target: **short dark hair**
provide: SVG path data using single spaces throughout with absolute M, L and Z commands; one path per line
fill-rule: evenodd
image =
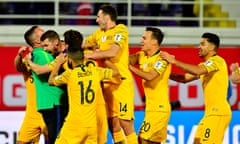
M 74 62 L 79 63 L 77 62 L 82 62 L 84 59 L 84 50 L 82 49 L 77 49 L 79 50 L 70 51 L 72 50 L 68 51 L 68 57 L 72 59 Z
M 202 38 L 206 38 L 208 42 L 209 42 L 215 45 L 215 49 L 216 51 L 219 47 L 220 43 L 219 35 L 218 37 L 217 35 L 212 33 L 207 32 L 203 34 L 202 37 Z
M 102 10 L 103 14 L 105 14 L 109 15 L 112 21 L 116 22 L 117 20 L 118 13 L 117 12 L 116 8 L 109 4 L 103 4 L 105 5 L 101 5 L 99 9 L 100 10 Z
M 146 31 L 151 31 L 152 33 L 152 37 L 151 35 L 152 38 L 157 40 L 159 45 L 161 45 L 162 42 L 164 37 L 164 33 L 158 28 L 154 27 L 146 27 Z
M 47 40 L 45 39 L 49 39 L 49 41 L 52 41 L 56 39 L 60 40 L 60 38 L 57 32 L 53 30 L 49 30 L 45 32 L 44 32 L 40 39 L 42 41 Z
M 32 47 L 33 47 L 33 42 L 32 39 L 33 41 L 32 37 L 36 28 L 39 28 L 37 27 L 39 26 L 35 25 L 33 26 L 24 33 L 24 38 L 26 43 Z
M 83 39 L 83 35 L 78 31 L 70 29 L 71 30 L 67 30 L 64 34 L 64 40 L 65 42 L 68 46 L 68 52 L 75 51 L 82 49 L 81 45 L 82 46 Z

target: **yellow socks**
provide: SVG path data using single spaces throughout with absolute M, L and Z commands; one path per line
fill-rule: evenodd
M 125 140 L 125 138 L 124 134 L 122 130 L 121 130 L 117 132 L 114 132 L 113 135 L 113 139 L 115 144 L 124 144 Z

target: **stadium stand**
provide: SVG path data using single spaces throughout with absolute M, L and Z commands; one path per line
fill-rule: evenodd
M 156 0 L 112 0 L 111 3 L 116 6 L 119 14 L 119 22 L 127 25 L 129 29 L 130 40 L 130 44 L 134 45 L 139 43 L 139 39 L 145 26 L 156 26 L 161 27 L 166 35 L 166 40 L 162 43 L 165 45 L 189 45 L 196 44 L 201 33 L 207 31 L 211 31 L 217 33 L 224 38 L 223 41 L 225 45 L 239 45 L 240 19 L 240 13 L 238 7 L 240 1 L 232 0 L 160 0 L 162 1 Z M 96 20 L 96 12 L 100 4 L 109 3 L 107 0 L 88 0 L 87 2 L 89 10 L 83 14 L 78 12 L 79 4 L 87 1 L 83 0 L 57 0 L 37 0 L 33 1 L 29 0 L 1 0 L 0 5 L 0 43 L 7 45 L 16 45 L 23 44 L 22 34 L 29 26 L 34 24 L 42 26 L 47 29 L 55 29 L 61 34 L 70 27 L 76 29 L 80 29 L 84 35 L 89 35 L 92 31 L 92 30 L 97 28 Z M 87 23 L 86 20 L 90 20 Z
M 223 12 L 222 7 L 224 4 L 222 4 L 216 1 L 212 0 L 204 0 L 203 9 L 203 17 L 205 17 L 208 19 L 203 21 L 203 26 L 206 27 L 225 27 L 227 28 L 236 27 L 236 21 L 234 20 L 228 20 L 229 16 L 229 12 L 228 11 L 224 11 Z M 200 7 L 199 0 L 195 0 L 197 3 L 194 4 L 194 14 L 197 16 L 201 15 L 200 14 Z

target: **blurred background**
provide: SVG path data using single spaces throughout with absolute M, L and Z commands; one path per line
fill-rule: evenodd
M 0 43 L 5 44 L 24 44 L 22 36 L 23 33 L 29 25 L 38 25 L 45 26 L 48 30 L 49 28 L 56 29 L 61 34 L 67 29 L 72 28 L 76 28 L 82 31 L 84 35 L 88 35 L 94 30 L 93 27 L 98 27 L 95 21 L 98 8 L 99 6 L 105 3 L 110 3 L 116 7 L 118 12 L 118 23 L 123 23 L 128 26 L 130 33 L 130 44 L 139 44 L 139 35 L 140 35 L 145 26 L 157 26 L 161 27 L 167 36 L 164 44 L 170 45 L 195 44 L 202 32 L 207 31 L 213 31 L 224 37 L 223 42 L 224 45 L 239 45 L 238 38 L 240 23 L 240 2 L 237 0 L 110 0 L 35 0 L 0 0 Z
M 203 32 L 212 32 L 218 34 L 221 40 L 221 45 L 219 50 L 219 54 L 226 59 L 228 66 L 234 62 L 240 62 L 240 0 L 110 0 L 9 0 L 0 0 L 0 49 L 1 50 L 0 65 L 0 144 L 15 144 L 16 140 L 17 132 L 21 124 L 24 113 L 26 101 L 26 91 L 22 75 L 15 70 L 13 63 L 14 58 L 20 46 L 26 45 L 23 36 L 24 32 L 33 25 L 39 25 L 45 30 L 52 29 L 57 31 L 62 38 L 65 31 L 71 29 L 79 30 L 85 36 L 89 35 L 97 29 L 96 16 L 99 6 L 108 3 L 114 5 L 117 9 L 119 17 L 117 23 L 122 23 L 128 26 L 129 32 L 129 36 L 130 54 L 140 50 L 139 43 L 146 26 L 155 26 L 160 28 L 166 34 L 161 49 L 175 55 L 178 59 L 195 64 L 199 63 L 201 60 L 198 56 L 197 46 Z M 170 80 L 169 85 L 169 94 L 173 110 L 168 130 L 168 137 L 167 144 L 191 144 L 197 124 L 203 114 L 204 104 L 201 85 L 200 81 L 196 81 L 186 84 L 181 84 Z M 224 144 L 237 144 L 240 140 L 240 111 L 240 86 L 232 84 L 229 80 L 230 85 L 228 95 L 228 99 L 233 111 L 232 121 L 225 135 Z M 137 132 L 144 113 L 144 96 L 140 78 L 134 76 L 135 80 L 135 127 Z M 173 67 L 173 72 L 183 72 L 177 68 Z M 111 136 L 109 135 L 109 143 L 111 143 Z

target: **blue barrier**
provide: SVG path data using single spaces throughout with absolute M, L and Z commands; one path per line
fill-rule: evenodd
M 168 127 L 168 132 L 166 144 L 192 144 L 196 128 L 198 123 L 202 117 L 203 115 L 203 111 L 172 111 L 171 116 Z M 224 139 L 223 144 L 239 144 L 240 140 L 240 111 L 233 111 L 232 115 L 232 119 L 228 129 L 227 130 Z M 142 111 L 135 111 L 135 123 L 134 121 L 135 126 L 135 130 L 138 132 L 140 126 L 144 116 L 144 112 Z M 112 138 L 110 133 L 108 133 L 108 140 L 107 144 L 112 144 Z

